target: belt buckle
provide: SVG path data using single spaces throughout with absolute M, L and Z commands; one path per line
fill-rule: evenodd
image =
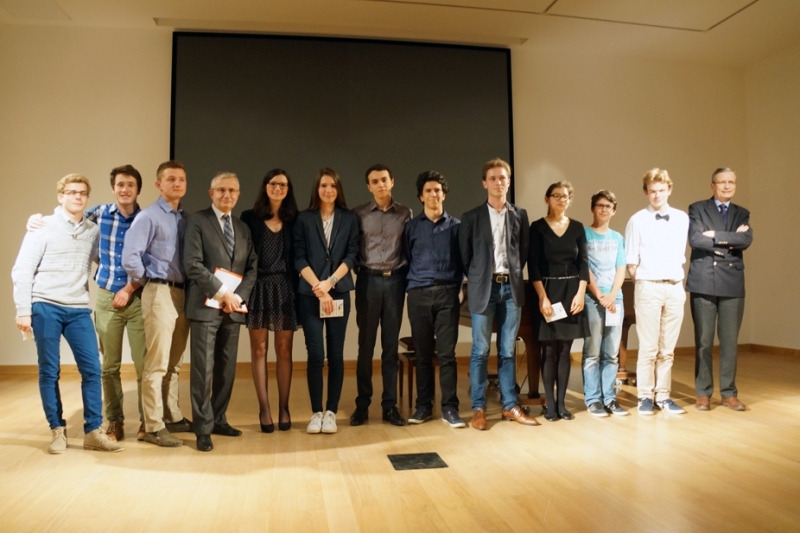
M 381 272 L 382 277 L 391 277 L 392 273 L 392 271 L 390 270 L 385 270 Z
M 497 283 L 501 283 L 499 284 L 508 283 L 509 279 L 509 278 L 508 274 L 495 274 L 494 276 L 496 284 Z

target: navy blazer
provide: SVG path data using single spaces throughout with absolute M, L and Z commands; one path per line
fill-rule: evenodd
M 257 257 L 261 257 L 262 247 L 262 241 L 264 233 L 267 229 L 265 221 L 256 217 L 253 209 L 244 211 L 241 215 L 241 221 L 245 223 L 250 230 L 255 252 Z M 283 221 L 283 247 L 286 252 L 287 266 L 290 270 L 292 283 L 295 292 L 297 292 L 298 286 L 298 276 L 294 269 L 294 228 L 295 220 L 290 221 Z
M 694 293 L 720 297 L 745 297 L 743 251 L 751 245 L 753 236 L 751 228 L 744 232 L 736 232 L 737 228 L 742 225 L 750 225 L 748 210 L 731 202 L 727 214 L 728 222 L 726 226 L 713 198 L 691 204 L 689 208 L 690 225 L 689 230 L 689 243 L 692 248 L 686 286 L 687 291 Z M 708 230 L 715 230 L 714 239 L 701 234 Z
M 352 274 L 359 247 L 359 233 L 357 216 L 352 211 L 336 207 L 334 215 L 330 248 L 326 242 L 319 210 L 300 212 L 294 226 L 294 264 L 298 273 L 306 267 L 310 267 L 320 281 L 330 277 L 341 264 L 345 263 L 350 269 L 331 291 L 331 294 L 342 293 L 354 290 L 354 283 Z M 313 296 L 312 288 L 304 278 L 300 275 L 298 293 Z
M 207 306 L 204 299 L 213 297 L 223 285 L 214 275 L 215 268 L 222 268 L 244 276 L 235 292 L 247 303 L 256 279 L 256 257 L 253 247 L 249 228 L 236 217 L 231 215 L 231 221 L 234 231 L 234 258 L 230 257 L 227 250 L 225 236 L 214 211 L 210 207 L 189 216 L 187 220 L 182 253 L 184 266 L 189 284 L 186 289 L 186 316 L 191 320 L 210 321 L 224 312 Z M 229 315 L 235 322 L 244 323 L 247 315 L 234 312 Z
M 460 253 L 468 283 L 467 287 L 469 308 L 471 313 L 481 313 L 485 311 L 491 294 L 494 265 L 494 245 L 488 204 L 484 203 L 462 215 L 458 233 Z M 506 202 L 506 248 L 513 301 L 518 308 L 523 306 L 525 293 L 523 271 L 528 256 L 529 240 L 529 224 L 526 210 Z

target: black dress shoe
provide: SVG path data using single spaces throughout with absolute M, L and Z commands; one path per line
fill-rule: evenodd
M 549 421 L 555 421 L 559 420 L 559 416 L 556 412 L 551 414 L 545 411 L 543 415 L 544 418 Z
M 210 435 L 199 435 L 197 437 L 196 444 L 197 450 L 205 452 L 213 450 L 213 444 Z
M 242 432 L 239 430 L 232 427 L 228 423 L 221 425 L 215 425 L 212 430 L 212 434 L 221 435 L 231 437 L 236 437 L 241 436 Z
M 562 419 L 567 420 L 571 420 L 575 417 L 570 412 L 565 409 L 564 409 L 560 411 L 559 410 L 558 416 Z
M 350 426 L 359 426 L 368 420 L 369 413 L 368 412 L 368 408 L 360 407 L 356 407 L 350 418 Z
M 405 426 L 406 421 L 400 414 L 395 406 L 384 410 L 382 417 L 383 421 L 389 422 L 391 424 L 397 426 Z
M 191 432 L 193 429 L 192 422 L 185 418 L 177 422 L 173 422 L 165 423 L 167 430 L 171 433 Z

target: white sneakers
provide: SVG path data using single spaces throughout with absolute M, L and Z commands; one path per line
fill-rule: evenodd
M 307 427 L 307 433 L 312 434 L 320 433 L 322 429 L 323 421 L 323 412 L 317 412 L 312 415 L 310 422 Z
M 48 452 L 52 454 L 60 454 L 65 452 L 67 448 L 67 441 L 65 432 L 66 428 L 62 426 L 51 430 L 52 432 L 52 439 L 50 444 L 48 447 Z
M 125 449 L 120 444 L 115 441 L 112 441 L 106 433 L 100 428 L 98 428 L 85 434 L 83 447 L 84 449 L 100 451 L 115 452 L 119 452 Z
M 331 411 L 327 411 L 323 414 L 322 412 L 317 412 L 313 414 L 307 428 L 307 433 L 312 434 L 319 433 L 332 434 L 337 432 L 336 414 Z
M 337 432 L 336 414 L 330 411 L 326 411 L 322 421 L 322 433 L 332 434 Z

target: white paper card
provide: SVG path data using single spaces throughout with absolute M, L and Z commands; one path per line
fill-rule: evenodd
M 320 318 L 325 318 L 344 317 L 344 311 L 343 300 L 333 300 L 333 310 L 330 314 L 326 313 L 323 308 L 322 302 L 320 302 Z
M 243 278 L 241 275 L 235 273 L 221 268 L 217 268 L 214 273 L 214 276 L 222 282 L 228 290 L 232 292 L 237 289 Z M 216 300 L 207 298 L 205 302 L 206 306 L 218 309 L 222 308 L 221 304 Z M 243 302 L 242 309 L 247 309 Z
M 552 304 L 553 314 L 549 317 L 545 317 L 547 323 L 555 321 L 560 320 L 567 317 L 567 314 L 563 305 L 560 301 L 556 303 Z
M 622 316 L 619 307 L 617 307 L 616 311 L 612 313 L 609 309 L 605 309 L 605 326 L 621 326 L 622 322 Z

